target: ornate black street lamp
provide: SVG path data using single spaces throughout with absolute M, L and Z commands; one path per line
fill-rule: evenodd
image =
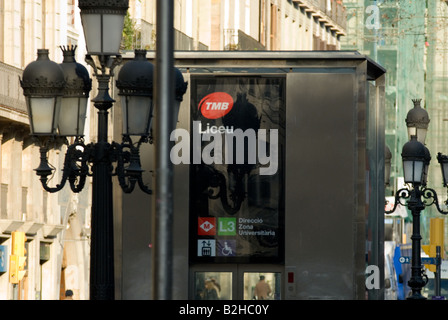
M 108 127 L 108 111 L 116 101 L 109 96 L 109 83 L 114 74 L 114 69 L 123 62 L 119 53 L 124 17 L 128 8 L 128 0 L 78 0 L 87 46 L 86 62 L 93 68 L 93 73 L 98 82 L 98 94 L 92 101 L 98 112 L 98 132 L 97 141 L 86 145 L 83 138 L 84 124 L 87 112 L 87 101 L 91 87 L 91 80 L 86 69 L 74 60 L 75 47 L 62 48 L 64 55 L 64 61 L 60 66 L 48 59 L 48 50 L 38 50 L 38 58 L 25 68 L 21 82 L 26 99 L 31 127 L 31 134 L 40 141 L 41 164 L 35 170 L 47 192 L 56 192 L 62 189 L 68 181 L 73 192 L 80 192 L 83 188 L 87 177 L 92 176 L 92 206 L 90 268 L 90 299 L 95 300 L 107 300 L 114 299 L 114 260 L 113 231 L 112 176 L 116 175 L 124 192 L 132 192 L 136 184 L 148 195 L 153 192 L 143 183 L 139 152 L 141 143 L 152 142 L 151 129 L 153 110 L 153 66 L 146 58 L 146 50 L 136 50 L 134 60 L 128 62 L 121 69 L 116 82 L 123 110 L 123 139 L 121 143 L 107 141 Z M 51 141 L 63 138 L 68 146 L 65 158 L 61 183 L 52 188 L 48 184 L 48 178 L 54 170 L 48 165 L 47 154 Z M 180 72 L 176 68 L 176 102 L 172 109 L 173 117 L 177 120 L 178 107 L 186 90 L 186 85 Z M 135 146 L 130 136 L 139 136 L 139 141 Z M 70 145 L 65 137 L 74 137 L 74 142 Z
M 57 134 L 58 126 L 57 120 L 58 120 L 62 96 L 63 96 L 65 84 L 65 77 L 62 69 L 54 62 L 49 59 L 49 53 L 47 49 L 40 49 L 37 53 L 37 60 L 29 64 L 23 73 L 23 78 L 20 83 L 23 89 L 30 121 L 30 130 L 32 135 L 37 136 L 49 136 Z
M 408 133 L 409 140 L 412 135 L 416 136 L 418 141 L 425 145 L 425 141 L 429 123 L 430 121 L 427 111 L 421 107 L 421 99 L 412 99 L 413 105 L 414 103 L 414 108 L 409 111 L 406 118 L 406 122 Z
M 410 140 L 403 147 L 402 154 L 404 181 L 411 188 L 404 188 L 400 189 L 396 192 L 394 205 L 392 209 L 385 213 L 390 213 L 394 212 L 398 204 L 405 206 L 410 210 L 413 218 L 413 232 L 411 237 L 412 243 L 411 272 L 411 277 L 408 283 L 412 290 L 412 295 L 407 299 L 426 299 L 421 293 L 421 291 L 428 281 L 427 277 L 424 273 L 423 266 L 421 262 L 421 248 L 420 221 L 420 213 L 427 206 L 435 205 L 438 211 L 443 214 L 448 214 L 448 211 L 444 211 L 440 206 L 436 191 L 426 186 L 428 170 L 431 158 L 429 150 L 423 145 L 426 135 L 427 125 L 429 122 L 426 111 L 420 107 L 420 100 L 413 100 L 414 104 L 414 108 L 408 114 L 407 122 L 410 135 Z M 448 157 L 444 156 L 439 153 L 438 160 L 442 167 L 442 173 L 445 179 L 445 166 L 448 162 Z M 408 124 L 412 123 L 409 119 L 419 119 L 419 121 L 415 121 L 413 126 Z M 412 114 L 417 110 L 418 117 L 412 117 Z M 444 186 L 447 186 L 446 181 L 444 179 Z M 420 139 L 416 135 L 420 135 Z

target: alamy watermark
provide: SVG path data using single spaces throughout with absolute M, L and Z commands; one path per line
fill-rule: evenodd
M 365 285 L 368 290 L 375 289 L 380 289 L 380 270 L 378 266 L 374 265 L 368 265 L 365 272 L 367 276 L 365 281 Z
M 188 164 L 192 161 L 193 164 L 199 164 L 203 163 L 208 164 L 259 164 L 259 175 L 274 175 L 278 169 L 278 129 L 269 129 L 269 137 L 266 129 L 248 129 L 244 130 L 230 126 L 210 126 L 208 123 L 203 129 L 201 121 L 193 121 L 193 125 L 191 134 L 185 129 L 178 128 L 172 131 L 169 140 L 177 142 L 170 151 L 170 158 L 173 164 Z M 202 142 L 209 142 L 210 142 L 202 148 Z
M 376 5 L 370 5 L 366 7 L 365 12 L 370 15 L 368 16 L 367 17 L 365 23 L 366 28 L 370 30 L 373 29 L 377 30 L 381 28 L 380 19 L 380 10 L 378 6 Z

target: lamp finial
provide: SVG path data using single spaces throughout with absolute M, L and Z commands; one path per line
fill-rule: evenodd
M 422 99 L 412 99 L 413 104 L 414 102 L 414 107 L 420 107 L 420 102 L 421 104 Z

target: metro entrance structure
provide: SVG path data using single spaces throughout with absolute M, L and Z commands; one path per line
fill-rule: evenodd
M 195 128 L 222 127 L 257 133 L 264 129 L 266 134 L 256 134 L 257 146 L 244 145 L 242 153 L 247 161 L 219 162 L 219 158 L 226 159 L 226 150 L 220 155 L 212 133 L 203 133 L 199 142 L 201 159 L 191 159 L 174 165 L 173 294 L 174 299 L 202 299 L 205 287 L 214 282 L 220 284 L 220 299 L 252 299 L 253 289 L 262 274 L 273 290 L 270 299 L 366 299 L 366 265 L 373 266 L 379 271 L 380 288 L 367 290 L 368 299 L 384 299 L 384 116 L 384 91 L 385 69 L 367 57 L 356 52 L 260 52 L 175 52 L 175 64 L 188 84 L 180 109 L 176 130 L 186 130 L 192 139 L 196 134 Z M 120 247 L 115 249 L 123 258 L 116 265 L 121 281 L 120 295 L 122 299 L 151 298 L 150 288 L 145 281 L 149 281 L 151 260 L 151 205 L 141 207 L 149 201 L 142 193 L 136 192 L 116 199 L 120 232 L 116 233 Z M 224 92 L 231 97 L 231 110 L 213 117 L 201 110 L 204 98 L 214 98 Z M 142 167 L 151 167 L 153 149 L 149 146 L 141 149 Z M 265 161 L 249 161 L 248 155 L 260 146 L 265 146 Z M 272 174 L 259 174 L 276 155 L 278 170 Z M 173 134 L 174 153 L 184 141 Z M 132 59 L 134 54 L 128 53 L 122 59 Z M 147 57 L 151 62 L 155 57 L 149 51 Z M 275 142 L 278 146 L 269 150 L 270 144 Z M 177 159 L 186 156 L 179 151 Z M 190 148 L 190 156 L 198 151 Z M 235 149 L 234 157 L 242 150 Z

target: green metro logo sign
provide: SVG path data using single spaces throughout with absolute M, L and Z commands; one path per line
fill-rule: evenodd
M 217 231 L 218 235 L 225 236 L 235 236 L 236 234 L 236 218 L 218 218 L 218 226 Z

